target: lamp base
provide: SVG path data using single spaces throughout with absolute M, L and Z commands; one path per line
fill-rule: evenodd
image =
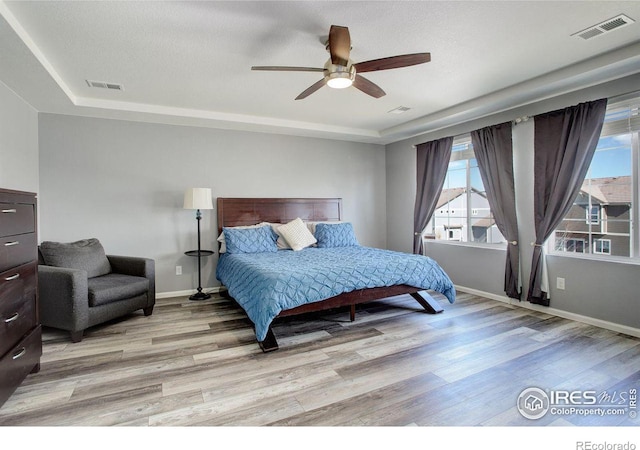
M 205 300 L 211 298 L 211 295 L 207 293 L 201 292 L 197 292 L 189 297 L 190 300 Z

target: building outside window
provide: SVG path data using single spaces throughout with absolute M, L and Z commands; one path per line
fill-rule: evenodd
M 600 223 L 600 205 L 591 205 L 590 208 L 586 209 L 587 213 L 586 222 L 588 224 L 595 225 L 599 225 Z
M 437 240 L 496 244 L 503 244 L 507 242 L 498 229 L 493 218 L 473 150 L 470 135 L 459 136 L 454 140 L 451 157 L 442 192 L 438 200 L 434 214 L 423 233 Z
M 609 105 L 600 139 L 588 172 L 581 189 L 571 209 L 548 241 L 553 251 L 624 257 L 638 257 L 638 231 L 634 224 L 637 220 L 638 188 L 638 166 L 640 119 L 638 111 L 639 101 L 636 99 L 626 104 Z
M 557 249 L 561 251 L 575 253 L 584 253 L 585 245 L 585 240 L 583 239 L 568 238 L 562 241 L 562 247 Z
M 596 254 L 603 254 L 610 255 L 611 253 L 611 240 L 609 239 L 595 239 L 594 242 L 594 247 L 593 252 Z

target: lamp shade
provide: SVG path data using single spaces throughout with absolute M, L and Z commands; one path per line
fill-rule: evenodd
M 185 192 L 184 199 L 184 209 L 198 209 L 202 210 L 209 209 L 213 209 L 211 188 L 190 188 Z

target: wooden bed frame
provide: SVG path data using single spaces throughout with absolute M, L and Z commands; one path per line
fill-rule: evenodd
M 304 221 L 338 221 L 342 219 L 342 199 L 338 198 L 217 198 L 218 234 L 222 232 L 222 227 L 253 225 L 261 222 L 286 223 L 299 217 Z M 350 307 L 350 320 L 355 321 L 355 306 L 358 304 L 409 293 L 427 312 L 434 314 L 444 311 L 442 306 L 424 290 L 409 285 L 395 285 L 395 286 L 364 289 L 341 294 L 324 300 L 299 306 L 295 308 L 281 311 L 278 317 L 290 316 L 346 306 Z M 275 336 L 270 327 L 264 341 L 258 342 L 264 353 L 279 349 Z

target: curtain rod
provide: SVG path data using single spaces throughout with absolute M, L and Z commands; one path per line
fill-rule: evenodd
M 640 90 L 637 90 L 610 97 L 608 97 L 608 101 L 609 105 L 636 99 L 640 94 Z M 512 124 L 517 125 L 527 121 L 534 116 L 523 116 L 512 120 Z
M 609 104 L 615 104 L 617 103 L 635 99 L 640 96 L 640 90 L 636 90 L 610 97 L 608 99 Z M 521 123 L 526 122 L 534 116 L 525 115 L 512 120 L 511 119 L 512 124 L 517 125 Z M 411 146 L 415 149 L 419 144 L 415 144 Z
M 517 125 L 524 122 L 528 121 L 531 117 L 532 116 L 524 115 L 526 116 L 519 117 L 511 121 L 513 123 L 511 124 Z

